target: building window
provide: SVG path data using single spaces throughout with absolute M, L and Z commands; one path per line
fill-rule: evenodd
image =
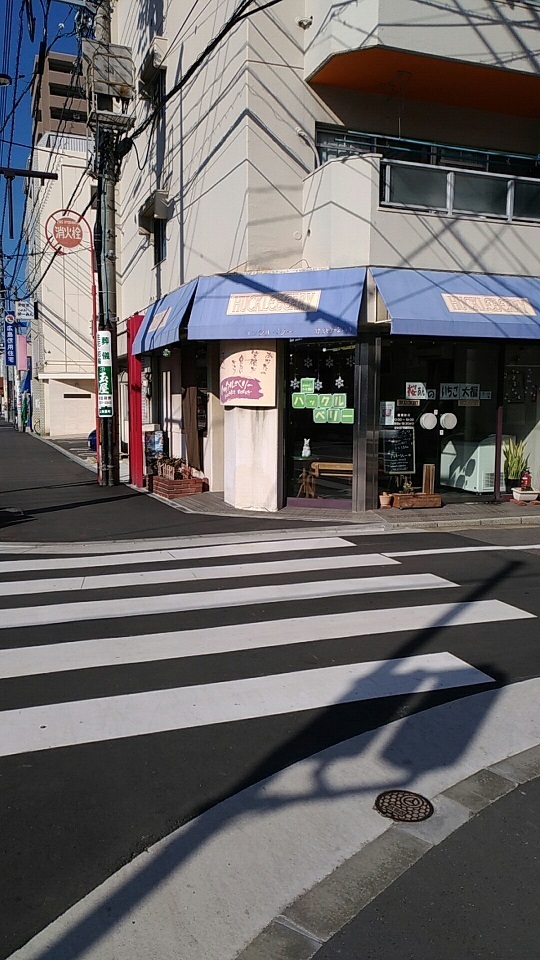
M 164 260 L 166 256 L 166 220 L 155 218 L 153 224 L 154 254 L 154 265 L 156 266 Z

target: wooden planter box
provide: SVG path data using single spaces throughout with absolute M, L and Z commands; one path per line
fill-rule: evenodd
M 172 479 L 162 476 L 154 476 L 152 479 L 152 492 L 166 499 L 176 499 L 194 495 L 208 490 L 208 482 L 206 478 L 182 478 Z
M 393 495 L 393 507 L 400 509 L 433 508 L 438 508 L 442 506 L 441 496 L 437 494 L 419 493 L 397 493 Z

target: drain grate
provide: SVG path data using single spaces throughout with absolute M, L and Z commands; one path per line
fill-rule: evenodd
M 418 822 L 429 819 L 434 814 L 434 807 L 428 799 L 416 793 L 404 790 L 388 790 L 378 795 L 374 807 L 381 815 L 398 822 Z

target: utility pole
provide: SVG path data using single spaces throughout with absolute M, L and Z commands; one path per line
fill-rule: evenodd
M 116 256 L 116 242 L 115 153 L 114 131 L 98 127 L 96 129 L 96 147 L 98 182 L 98 218 L 101 236 L 98 273 L 101 285 L 100 307 L 98 321 L 98 330 L 110 333 L 112 416 L 100 416 L 101 462 L 100 484 L 110 486 L 119 484 L 118 391 L 117 361 Z M 111 13 L 110 0 L 102 0 L 95 15 L 94 28 L 95 39 L 105 48 L 109 50 L 111 42 Z M 105 111 L 112 114 L 112 97 L 107 94 L 97 94 L 97 106 L 99 111 Z M 98 336 L 98 345 L 101 339 L 106 346 L 109 339 Z
M 95 163 L 94 172 L 97 178 L 97 211 L 94 235 L 94 245 L 98 277 L 97 379 L 100 453 L 99 483 L 103 486 L 117 485 L 120 481 L 119 472 L 120 456 L 117 357 L 117 290 L 116 199 L 115 192 L 119 174 L 117 147 L 120 135 L 125 134 L 133 122 L 126 113 L 127 104 L 134 94 L 133 66 L 129 49 L 111 45 L 111 0 L 101 0 L 95 15 L 94 28 L 95 40 L 83 41 L 83 52 L 88 62 L 87 73 L 87 86 L 90 103 L 89 124 L 95 133 Z M 121 102 L 121 112 L 115 111 L 115 105 Z

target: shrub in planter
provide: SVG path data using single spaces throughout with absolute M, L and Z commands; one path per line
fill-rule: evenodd
M 521 485 L 521 475 L 528 467 L 528 457 L 526 453 L 525 442 L 522 440 L 515 441 L 510 438 L 507 442 L 503 444 L 503 462 L 504 474 L 506 482 L 506 492 L 511 493 L 513 488 Z

